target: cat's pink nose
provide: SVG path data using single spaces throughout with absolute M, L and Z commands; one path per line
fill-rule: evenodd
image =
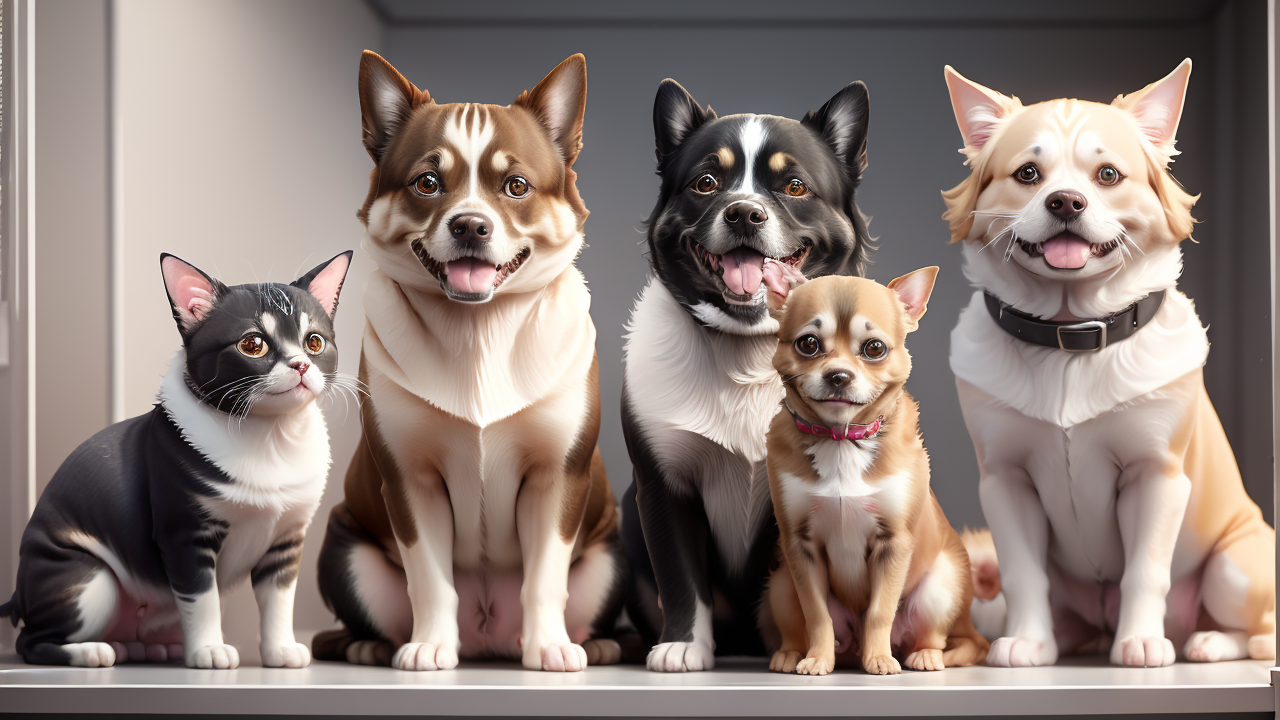
M 310 367 L 310 364 L 303 360 L 296 360 L 290 363 L 289 367 L 296 370 L 301 375 L 305 375 Z

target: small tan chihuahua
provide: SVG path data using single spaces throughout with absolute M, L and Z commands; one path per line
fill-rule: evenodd
M 761 613 L 765 625 L 770 614 L 782 638 L 769 668 L 774 671 L 824 676 L 835 668 L 837 647 L 843 664 L 859 660 L 868 673 L 881 675 L 901 672 L 895 649 L 913 671 L 981 663 L 989 647 L 969 618 L 972 590 L 967 552 L 931 492 L 928 457 L 918 431 L 918 406 L 904 387 L 912 365 L 903 341 L 924 313 L 939 268 L 929 266 L 883 285 L 858 277 L 828 276 L 794 287 L 779 310 L 779 344 L 773 361 L 786 387 L 785 410 L 775 417 L 768 435 L 768 471 L 784 561 L 771 577 Z

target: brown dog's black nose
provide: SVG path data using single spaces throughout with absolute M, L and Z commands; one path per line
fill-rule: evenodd
M 1087 202 L 1084 196 L 1077 192 L 1069 190 L 1053 192 L 1046 199 L 1046 207 L 1050 213 L 1063 220 L 1069 220 L 1079 215 L 1087 207 Z
M 757 202 L 746 200 L 740 200 L 730 204 L 724 211 L 724 221 L 740 234 L 752 234 L 768 220 L 768 214 L 764 207 Z
M 449 228 L 451 235 L 457 240 L 468 243 L 480 243 L 487 242 L 492 236 L 493 226 L 489 218 L 479 213 L 464 213 L 457 216 L 450 221 Z
M 849 384 L 852 378 L 852 374 L 845 370 L 836 370 L 828 372 L 824 376 L 824 380 L 830 385 L 837 388 L 841 388 Z

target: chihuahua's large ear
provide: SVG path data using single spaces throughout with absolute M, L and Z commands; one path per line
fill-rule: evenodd
M 655 99 L 653 118 L 657 156 L 660 172 L 664 164 L 665 159 L 675 152 L 688 137 L 701 126 L 717 117 L 715 111 L 710 107 L 702 108 L 694 98 L 675 80 L 668 78 L 660 83 Z
M 308 292 L 319 302 L 331 319 L 335 316 L 340 292 L 350 265 L 353 252 L 349 250 L 317 266 L 290 284 Z
M 532 90 L 522 93 L 513 104 L 530 110 L 546 127 L 568 166 L 574 164 L 582 145 L 582 131 L 585 111 L 587 84 L 585 57 L 581 54 L 575 54 L 563 61 L 554 69 Z
M 1120 95 L 1110 104 L 1131 114 L 1147 139 L 1159 149 L 1170 155 L 1175 154 L 1172 150 L 1184 102 L 1186 90 L 1193 62 L 1188 57 L 1172 72 L 1164 78 L 1128 95 Z
M 947 64 L 944 72 L 956 120 L 967 149 L 980 150 L 994 135 L 1001 123 L 1022 106 L 1017 97 L 1008 97 L 963 77 Z
M 818 110 L 809 112 L 800 122 L 814 129 L 834 150 L 836 155 L 846 167 L 851 177 L 857 180 L 867 166 L 867 136 L 869 116 L 869 98 L 866 86 L 862 81 L 856 81 L 847 85 Z
M 185 337 L 201 322 L 206 319 L 216 304 L 227 292 L 226 286 L 188 263 L 170 254 L 164 253 L 160 255 L 162 277 L 173 315 L 181 334 Z
M 905 306 L 908 324 L 908 332 L 914 331 L 918 326 L 918 321 L 924 314 L 939 271 L 938 266 L 931 266 L 917 270 L 895 279 L 889 283 L 887 287 L 895 292 Z
M 391 139 L 408 118 L 413 108 L 421 104 L 432 102 L 429 93 L 418 89 L 378 54 L 366 49 L 362 54 L 359 75 L 359 90 L 362 119 L 362 142 L 376 164 L 380 161 Z

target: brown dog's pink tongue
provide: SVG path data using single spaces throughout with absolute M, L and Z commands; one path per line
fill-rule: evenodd
M 1042 247 L 1045 260 L 1050 266 L 1061 269 L 1077 269 L 1083 267 L 1091 255 L 1091 246 L 1089 242 L 1072 233 L 1064 232 L 1044 242 Z
M 449 262 L 446 270 L 447 280 L 450 286 L 459 291 L 469 293 L 482 293 L 492 288 L 496 273 L 495 265 L 486 263 L 476 258 L 469 257 Z
M 763 279 L 763 268 L 765 257 L 760 253 L 752 249 L 744 247 L 740 247 L 722 255 L 721 259 L 723 271 L 722 279 L 730 291 L 738 295 L 754 295 L 760 287 Z

